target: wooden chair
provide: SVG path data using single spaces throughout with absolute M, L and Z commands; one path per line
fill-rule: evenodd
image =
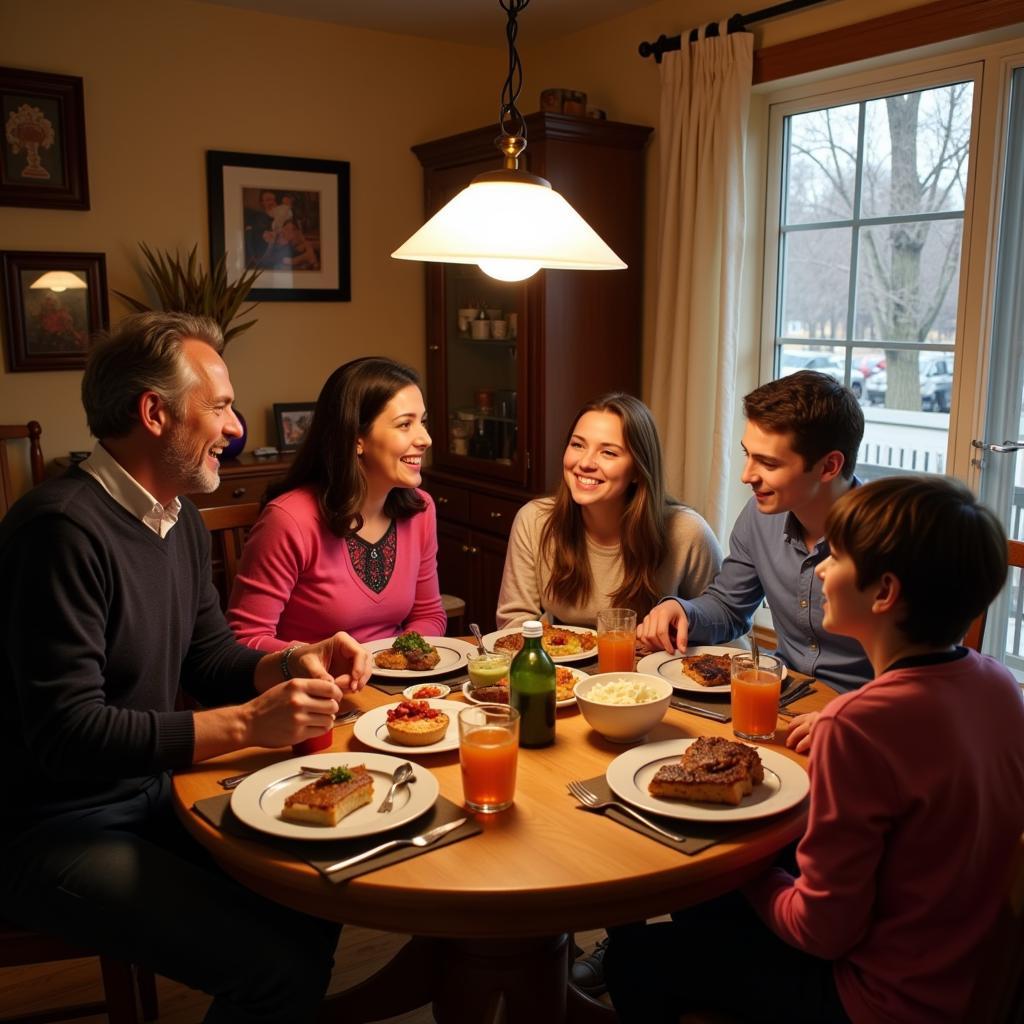
M 211 536 L 212 547 L 211 554 L 213 578 L 221 598 L 222 607 L 226 609 L 246 535 L 259 516 L 261 506 L 257 501 L 199 509 Z
M 15 498 L 9 468 L 8 456 L 5 442 L 9 440 L 25 439 L 29 440 L 29 459 L 33 485 L 38 485 L 45 477 L 45 466 L 40 444 L 41 426 L 38 421 L 33 420 L 24 425 L 0 425 L 0 516 L 5 515 Z
M 17 967 L 98 956 L 105 998 L 102 1002 L 76 1004 L 16 1017 L 3 1017 L 0 1023 L 32 1024 L 106 1014 L 110 1024 L 138 1024 L 140 1006 L 143 1021 L 157 1020 L 159 1013 L 155 977 L 152 972 L 111 957 L 97 954 L 95 950 L 71 946 L 59 938 L 24 930 L 0 919 L 0 967 Z
M 985 609 L 972 623 L 963 640 L 963 645 L 981 652 L 987 619 L 988 609 Z M 1011 570 L 1015 568 L 1024 569 L 1024 542 L 1013 540 L 1008 540 L 1008 564 Z M 1016 599 L 1015 617 L 1020 620 L 1024 611 L 1024 579 L 1022 579 Z

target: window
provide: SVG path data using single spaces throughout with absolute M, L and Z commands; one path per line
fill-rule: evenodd
M 909 88 L 904 84 L 876 85 L 859 96 L 800 101 L 772 107 L 773 161 L 766 257 L 766 335 L 770 338 L 769 373 L 775 378 L 804 369 L 820 370 L 849 385 L 864 407 L 866 428 L 857 468 L 861 477 L 908 471 L 945 472 L 950 413 L 955 395 L 953 372 L 960 329 L 961 260 L 975 102 L 975 75 L 959 68 L 963 76 Z

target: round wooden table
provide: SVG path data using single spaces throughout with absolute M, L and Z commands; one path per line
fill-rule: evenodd
M 216 779 L 292 756 L 290 751 L 253 748 L 206 762 L 174 776 L 175 806 L 184 825 L 233 877 L 272 900 L 332 920 L 418 936 L 387 967 L 361 986 L 335 997 L 341 1019 L 351 1022 L 389 1017 L 432 1000 L 438 1022 L 477 1024 L 497 1017 L 502 1003 L 507 1021 L 538 1023 L 607 1019 L 607 1010 L 566 986 L 572 931 L 631 922 L 677 909 L 728 891 L 767 867 L 779 850 L 803 834 L 807 805 L 755 823 L 739 837 L 688 857 L 598 814 L 581 811 L 566 790 L 567 781 L 597 776 L 624 749 L 594 733 L 574 707 L 558 712 L 556 744 L 548 748 L 520 750 L 515 805 L 501 814 L 480 817 L 484 833 L 339 884 L 328 883 L 311 866 L 271 847 L 224 834 L 190 809 L 196 800 L 221 793 Z M 649 737 L 649 742 L 707 734 L 731 737 L 731 727 L 671 709 Z M 444 796 L 462 805 L 462 786 L 457 752 L 419 756 L 410 748 L 409 759 L 434 773 Z M 402 699 L 368 688 L 345 702 L 364 709 Z M 333 751 L 364 751 L 349 725 L 335 728 Z M 800 711 L 821 708 L 834 694 L 819 683 L 816 692 L 798 703 Z M 806 759 L 784 748 L 785 721 L 780 720 L 774 747 L 802 764 Z

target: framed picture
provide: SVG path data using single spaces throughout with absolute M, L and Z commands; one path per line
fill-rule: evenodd
M 246 268 L 259 267 L 263 271 L 247 298 L 258 301 L 347 301 L 351 300 L 349 182 L 348 162 L 213 151 L 207 151 L 207 176 L 211 265 L 226 253 L 226 267 L 229 280 L 236 280 Z
M 94 332 L 109 328 L 109 319 L 105 259 L 103 253 L 77 253 L 0 251 L 0 268 L 5 305 L 8 366 L 10 372 L 79 369 L 85 366 L 90 340 Z
M 280 451 L 294 451 L 303 443 L 311 425 L 316 402 L 301 402 L 299 403 L 273 403 L 273 410 L 277 436 L 277 446 Z
M 88 210 L 90 206 L 86 154 L 83 81 L 78 77 L 0 67 L 0 110 L 4 127 L 3 148 L 0 160 L 0 205 Z

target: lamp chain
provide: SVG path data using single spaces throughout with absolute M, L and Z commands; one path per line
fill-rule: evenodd
M 517 14 L 526 8 L 530 0 L 499 0 L 499 4 L 507 13 L 507 21 L 506 32 L 508 48 L 508 73 L 502 89 L 499 127 L 503 137 L 518 137 L 525 140 L 527 133 L 526 121 L 515 104 L 522 87 L 523 81 L 522 65 L 515 45 L 518 33 Z

